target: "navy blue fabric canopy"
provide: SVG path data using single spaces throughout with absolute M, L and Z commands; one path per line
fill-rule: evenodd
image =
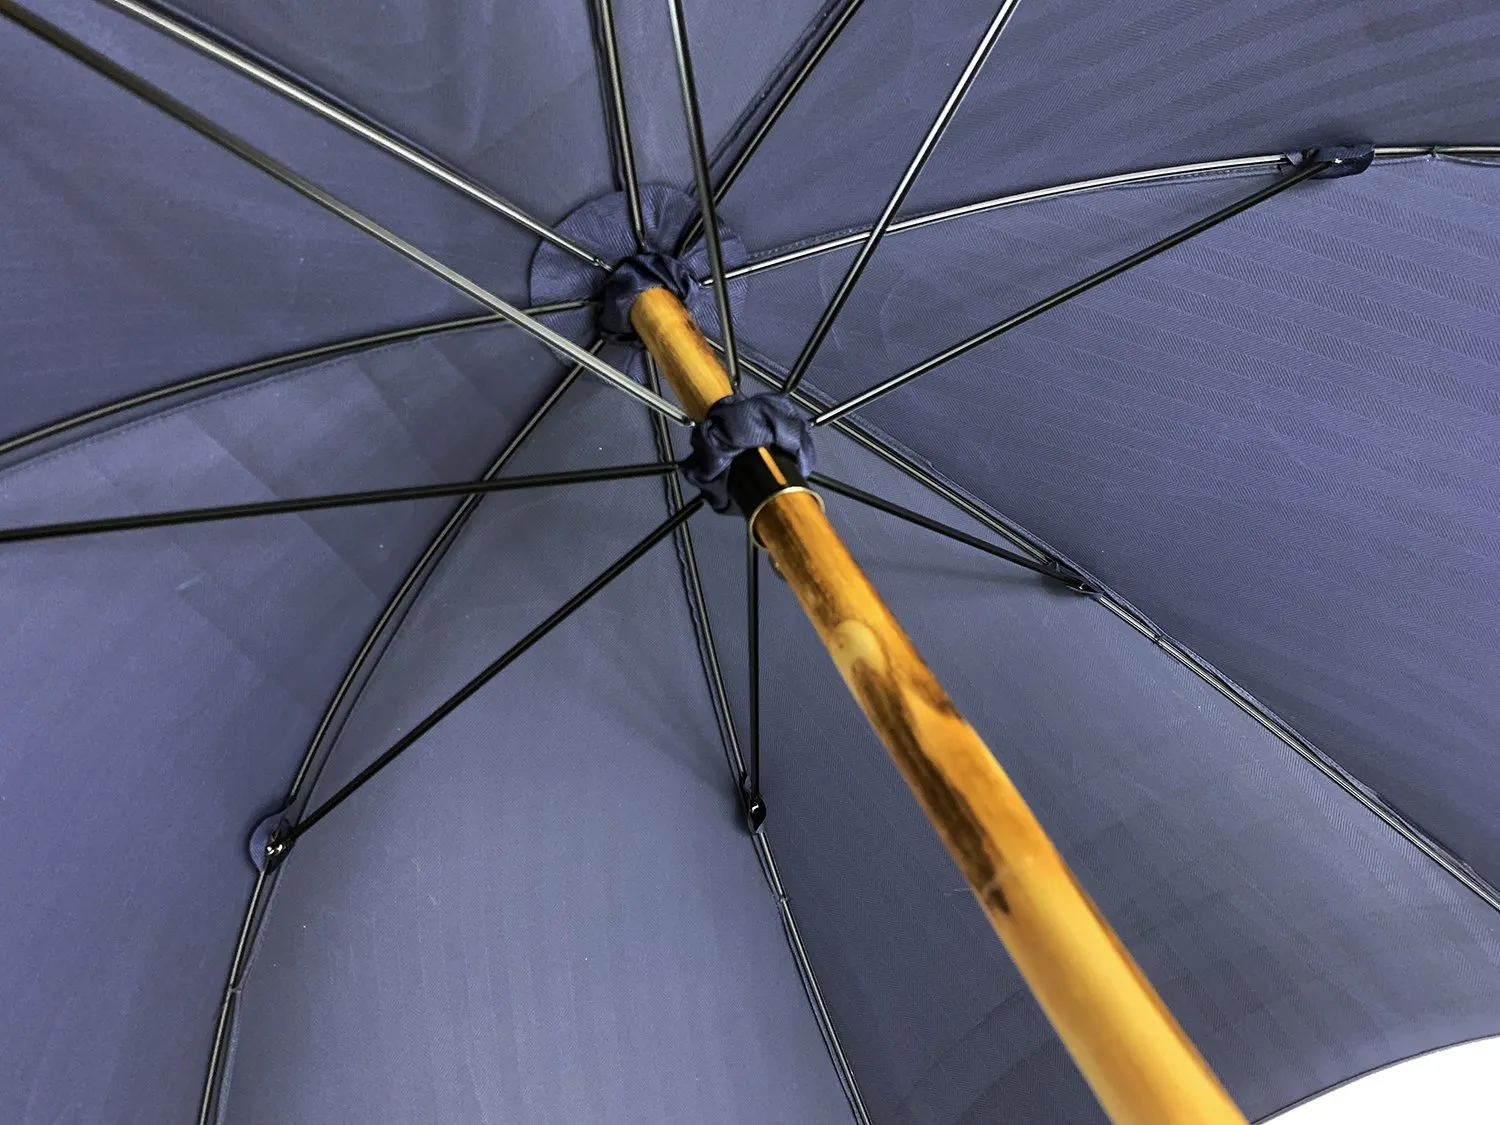
M 787 388 L 811 424 L 831 516 L 936 671 L 1246 1114 L 1257 1120 L 1376 1067 L 1500 1030 L 1500 38 L 1500 10 L 1479 0 L 1275 0 L 1271 3 L 857 0 L 682 4 L 715 215 L 705 221 L 669 0 L 397 0 L 377 8 L 219 0 L 0 0 L 0 889 L 0 1121 L 8 1123 L 648 1123 L 960 1125 L 1102 1121 L 1101 1113 L 782 583 L 761 563 L 751 596 L 743 520 L 687 514 L 693 492 L 666 466 L 689 448 L 611 301 L 641 249 L 736 361 L 745 394 Z M 433 495 L 122 531 L 34 526 L 439 484 Z M 857 499 L 859 490 L 1022 558 L 1028 570 Z M 283 823 L 307 832 L 271 867 L 246 857 L 252 832 Z M 758 747 L 764 831 L 746 833 L 740 776 Z M 1374 151 L 1368 169 L 1334 179 L 1313 174 L 1334 145 Z M 1204 230 L 1084 289 L 1076 284 L 1197 223 Z M 342 203 L 343 216 L 266 172 L 274 160 Z M 758 690 L 749 676 L 749 604 L 759 616 Z

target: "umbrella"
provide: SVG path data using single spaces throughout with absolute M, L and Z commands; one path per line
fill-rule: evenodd
M 1203 1121 L 1217 1081 L 1252 1120 L 1407 1057 L 1500 1032 L 1496 644 L 1500 25 L 1485 5 L 959 2 L 934 12 L 903 3 L 424 5 L 306 11 L 239 1 L 0 0 L 5 388 L 0 473 L 5 1000 L 4 1121 L 1093 1121 L 1165 1097 L 1163 1112 Z M 834 527 L 937 676 L 922 698 L 984 738 L 957 784 L 925 785 L 954 761 L 862 680 L 892 643 L 817 617 L 864 581 L 853 565 L 817 585 L 840 541 L 799 556 L 812 525 Z M 976 877 L 973 855 L 1046 855 L 1053 844 L 1120 940 L 1076 910 L 1033 943 L 1030 857 Z M 1125 1024 L 1097 977 L 1134 961 L 1154 1024 Z M 963 826 L 994 824 L 997 758 L 1026 803 L 965 852 Z M 882 752 L 839 672 L 896 754 Z

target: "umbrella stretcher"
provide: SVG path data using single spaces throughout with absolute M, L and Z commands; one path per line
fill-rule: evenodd
M 796 595 L 853 694 L 947 846 L 1000 938 L 1108 1114 L 1119 1125 L 1215 1125 L 1246 1120 L 1076 880 L 997 760 L 960 714 L 832 527 L 821 504 L 788 461 L 763 448 L 741 454 L 730 476 L 754 534 Z M 733 389 L 719 359 L 677 297 L 662 287 L 642 292 L 631 309 L 630 320 L 687 412 L 697 421 Z

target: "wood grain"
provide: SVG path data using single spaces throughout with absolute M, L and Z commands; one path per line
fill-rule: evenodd
M 714 403 L 732 393 L 731 383 L 716 355 L 679 299 L 666 288 L 653 288 L 642 293 L 631 308 L 630 319 L 685 411 L 695 420 L 701 420 Z
M 836 533 L 815 497 L 801 491 L 777 495 L 761 509 L 754 529 L 811 620 L 846 683 L 955 859 L 993 926 L 1109 1116 L 1118 1125 L 1244 1125 L 1244 1118 L 1081 887 L 996 759 L 958 711 Z M 686 410 L 697 420 L 731 387 L 715 355 L 675 296 L 662 288 L 641 295 L 630 318 Z

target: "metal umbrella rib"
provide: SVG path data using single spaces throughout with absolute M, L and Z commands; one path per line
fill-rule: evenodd
M 701 496 L 689 502 L 662 522 L 535 628 L 461 688 L 314 810 L 298 821 L 289 831 L 286 843 L 287 848 L 311 829 L 512 663 L 556 628 L 704 506 Z
M 1337 161 L 1310 159 L 1274 182 L 1123 259 L 1106 267 L 864 391 L 818 414 L 813 421 L 813 425 L 824 425 L 887 394 L 1056 307 L 1263 202 L 1333 166 Z
M 1117 187 L 1160 183 L 1235 172 L 1272 171 L 1292 166 L 1287 154 L 1273 153 L 1150 168 L 1009 193 L 892 221 L 886 237 L 941 223 L 1025 204 Z M 868 227 L 762 257 L 726 271 L 727 280 L 733 281 L 860 244 L 871 233 Z M 1500 146 L 1468 146 L 1428 145 L 1424 146 L 1375 147 L 1374 158 L 1379 161 L 1425 156 L 1482 159 L 1500 156 Z M 698 278 L 700 284 L 712 285 L 713 278 Z
M 48 540 L 106 533 L 143 530 L 399 502 L 481 495 L 491 493 L 624 480 L 673 473 L 677 466 L 668 461 L 479 481 L 465 481 L 272 500 L 0 529 L 0 545 Z
M 495 312 L 432 322 L 407 328 L 359 336 L 289 352 L 195 376 L 69 416 L 0 443 L 0 457 L 79 427 L 158 402 L 162 402 L 221 383 L 308 361 L 352 354 L 389 344 L 412 341 L 488 324 L 511 324 L 508 318 Z M 587 301 L 564 301 L 530 307 L 524 310 L 529 316 L 538 317 L 590 307 Z
M 608 269 L 609 263 L 529 215 L 520 208 L 424 154 L 384 130 L 334 104 L 301 85 L 253 61 L 219 39 L 200 32 L 155 7 L 132 0 L 102 0 L 106 4 L 159 31 L 355 135 L 502 216 L 526 230 L 592 266 Z
M 630 223 L 638 251 L 645 250 L 644 220 L 622 71 L 619 56 L 612 0 L 597 0 L 599 30 L 598 45 L 601 65 L 607 78 L 609 97 L 609 120 L 613 127 L 618 152 L 620 178 L 625 193 Z
M 1017 529 L 1009 526 L 928 471 L 883 443 L 871 437 L 850 420 L 841 418 L 830 423 L 835 431 L 849 438 L 997 534 L 1004 538 L 1034 562 L 1055 563 L 1061 561 Z M 742 361 L 748 374 L 767 387 L 779 391 L 784 387 L 784 377 L 745 357 Z M 789 395 L 795 404 L 811 416 L 826 405 L 800 389 Z M 710 344 L 717 350 L 721 350 L 718 343 L 710 339 Z
M 482 493 L 465 497 L 437 532 L 387 602 L 365 638 L 325 709 L 300 761 L 283 806 L 289 815 L 296 816 L 309 778 L 315 785 L 320 751 L 330 747 L 346 704 L 357 695 L 356 686 L 374 667 L 384 650 L 380 642 L 391 639 L 415 597 L 484 497 Z M 208 1125 L 213 1119 L 225 1073 L 227 1031 L 234 1014 L 254 935 L 258 932 L 274 872 L 261 871 L 250 897 L 234 950 L 205 1075 L 197 1125 Z M 580 377 L 583 368 L 575 365 L 558 383 L 499 453 L 479 480 L 486 481 L 496 478 Z
M 1017 0 L 1004 0 L 969 57 L 938 113 L 889 197 L 879 217 L 861 244 L 860 248 L 789 371 L 785 389 L 789 392 L 797 388 L 895 216 L 982 68 L 1016 6 Z
M 928 226 L 1023 204 L 1122 186 L 1166 181 L 1209 174 L 1277 168 L 1289 163 L 1285 154 L 1270 154 L 1153 168 L 1061 184 L 993 197 L 893 221 L 886 232 L 888 237 Z M 871 232 L 866 228 L 763 257 L 728 271 L 729 281 L 754 275 L 860 244 Z M 699 279 L 704 284 L 712 284 L 711 279 Z
M 809 478 L 810 482 L 838 494 L 955 541 L 960 542 L 1032 572 L 1063 583 L 1084 593 L 1102 592 L 1081 575 L 1057 561 L 1037 562 L 1022 554 L 1003 548 L 955 528 L 822 473 L 814 472 Z
M 11 0 L 0 0 L 0 13 L 172 117 L 367 234 L 511 322 L 557 352 L 578 363 L 644 405 L 683 425 L 690 421 L 680 408 L 652 393 L 588 351 L 337 198 L 256 147 L 213 122 L 159 88 L 128 71 L 104 55 Z
M 483 494 L 476 494 L 465 498 L 440 528 L 383 609 L 326 708 L 288 790 L 287 807 L 293 807 L 303 793 L 304 782 L 311 776 L 315 779 L 314 763 L 333 730 L 338 713 L 386 630 L 399 616 L 411 597 L 431 573 L 483 498 Z M 516 433 L 497 454 L 480 480 L 493 481 L 520 451 L 580 377 L 583 368 L 575 365 L 557 384 Z M 601 345 L 597 341 L 590 350 L 597 350 Z
M 711 275 L 715 282 L 714 295 L 727 368 L 732 384 L 737 387 L 739 382 L 737 352 L 724 266 L 720 233 L 715 212 L 715 200 L 711 182 L 701 117 L 682 0 L 669 0 L 669 11 L 677 69 L 693 169 L 696 192 L 703 221 L 703 234 Z
M 748 139 L 731 162 L 723 177 L 711 194 L 715 205 L 721 203 L 733 185 L 792 102 L 862 4 L 864 0 L 848 0 L 824 32 Z M 679 240 L 677 252 L 681 256 L 703 230 L 703 220 L 701 214 L 690 221 Z M 744 275 L 743 267 L 726 273 L 729 280 Z

